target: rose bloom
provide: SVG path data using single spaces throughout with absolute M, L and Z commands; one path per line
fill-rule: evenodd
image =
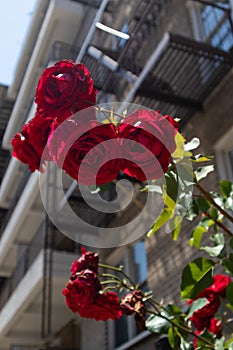
M 141 307 L 145 307 L 145 305 L 142 299 L 142 292 L 139 290 L 135 290 L 132 292 L 127 294 L 122 298 L 120 303 L 122 310 L 125 315 L 131 315 L 136 312 L 140 312 L 139 311 Z
M 193 299 L 189 300 L 188 304 L 190 304 L 195 300 L 199 298 L 205 298 L 208 300 L 208 304 L 203 307 L 200 309 L 194 312 L 193 316 L 198 317 L 196 318 L 201 318 L 206 319 L 204 318 L 212 317 L 217 311 L 220 304 L 220 299 L 218 294 L 210 290 L 206 289 L 199 293 L 195 299 Z
M 193 341 L 193 345 L 195 349 L 196 348 L 198 347 L 198 338 L 195 337 Z M 196 330 L 193 332 L 197 335 L 201 335 L 203 331 L 204 330 Z
M 95 184 L 100 185 L 111 181 L 116 178 L 120 169 L 120 148 L 117 142 L 117 137 L 115 127 L 112 123 L 107 124 L 103 124 L 96 121 L 85 121 L 76 120 L 71 118 L 62 123 L 54 132 L 51 132 L 50 137 L 48 142 L 50 153 L 54 161 L 74 179 L 85 185 L 91 185 Z
M 94 88 L 94 84 L 90 72 L 83 64 L 79 63 L 76 64 L 73 60 L 63 60 L 58 62 L 53 66 L 45 69 L 38 83 L 35 100 L 37 104 L 38 111 L 45 111 L 50 117 L 56 117 L 59 123 L 61 122 L 76 112 L 96 104 L 96 91 Z M 93 113 L 91 113 L 90 119 L 93 119 Z M 88 117 L 87 113 L 86 117 Z
M 210 320 L 210 324 L 208 328 L 208 330 L 209 332 L 215 334 L 217 338 L 221 338 L 223 329 L 223 325 L 221 321 L 215 318 L 211 318 Z
M 101 320 L 106 322 L 109 318 L 113 320 L 118 319 L 122 316 L 122 312 L 120 306 L 118 297 L 116 293 L 112 292 L 108 292 L 104 294 L 98 294 L 93 303 L 85 307 L 80 308 L 79 311 L 80 316 L 82 317 L 94 319 L 97 321 Z
M 217 293 L 222 297 L 225 297 L 226 295 L 226 289 L 229 283 L 231 283 L 231 278 L 228 276 L 223 275 L 219 274 L 213 276 L 214 281 L 212 285 L 206 289 L 213 291 Z
M 52 159 L 48 152 L 46 146 L 48 139 L 54 120 L 50 117 L 44 117 L 43 119 L 36 113 L 35 117 L 31 119 L 28 123 L 24 124 L 21 133 L 17 133 L 12 140 L 11 143 L 13 147 L 12 155 L 24 163 L 28 164 L 29 168 L 32 172 L 39 170 L 43 172 L 43 168 L 42 165 L 47 161 Z M 43 160 L 41 165 L 41 159 L 43 153 Z
M 71 266 L 71 276 L 73 276 L 74 277 L 76 273 L 82 271 L 80 270 L 88 269 L 94 271 L 96 274 L 98 270 L 99 257 L 97 252 L 86 252 L 84 248 L 82 246 L 81 251 L 82 249 L 82 254 L 80 258 L 73 262 Z
M 87 269 L 80 272 L 76 273 L 76 280 L 71 280 L 67 283 L 66 288 L 64 288 L 62 292 L 66 299 L 66 303 L 69 308 L 74 312 L 80 311 L 80 308 L 85 308 L 92 303 L 95 299 L 100 289 L 101 291 L 101 286 L 96 274 L 92 271 Z
M 120 303 L 122 310 L 123 314 L 128 315 L 126 316 L 134 314 L 136 325 L 139 330 L 145 330 L 146 328 L 145 324 L 146 316 L 145 305 L 143 301 L 143 295 L 141 291 L 139 290 L 135 290 L 132 292 L 127 294 L 122 298 Z
M 191 320 L 193 324 L 196 329 L 201 331 L 208 327 L 210 324 L 210 319 L 211 319 L 210 317 L 202 318 L 198 317 L 195 312 L 190 318 L 190 320 Z
M 141 181 L 161 178 L 167 170 L 170 162 L 170 158 L 171 154 L 176 148 L 175 138 L 178 128 L 177 124 L 172 117 L 160 115 L 158 111 L 139 110 L 134 113 L 126 117 L 116 128 L 121 146 L 123 150 L 124 166 L 122 170 L 126 174 Z
M 222 336 L 223 326 L 221 321 L 213 317 L 209 319 L 209 325 L 207 329 L 208 331 L 209 332 L 213 334 L 218 338 L 221 338 Z M 194 334 L 200 335 L 203 333 L 204 329 L 203 327 L 203 329 L 199 329 L 195 330 Z M 194 348 L 197 348 L 198 346 L 198 338 L 195 337 L 193 342 Z

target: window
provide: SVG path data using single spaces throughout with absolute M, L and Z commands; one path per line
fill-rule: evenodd
M 125 271 L 134 281 L 140 285 L 140 289 L 147 291 L 147 259 L 145 245 L 143 240 L 137 242 L 132 245 L 119 248 L 119 250 L 115 252 L 113 257 L 109 263 L 119 266 L 120 265 L 124 265 Z M 117 348 L 128 341 L 133 338 L 139 333 L 135 326 L 135 322 L 133 316 L 128 317 L 124 316 L 122 318 L 113 322 L 110 322 L 111 333 L 110 342 L 111 340 L 110 348 L 113 349 Z
M 212 46 L 223 50 L 228 51 L 233 47 L 233 33 L 230 20 L 229 15 L 230 4 L 228 0 L 217 1 L 213 1 L 211 5 L 206 4 L 204 0 L 195 1 L 191 0 L 187 2 L 190 13 L 191 21 L 193 29 L 194 37 L 197 40 L 204 42 Z M 200 68 L 200 75 L 201 79 L 200 83 L 205 84 L 211 77 L 215 73 L 219 66 L 220 62 L 213 63 L 207 70 L 205 62 L 201 56 L 199 60 Z M 210 3 L 212 1 L 205 1 Z
M 221 4 L 222 9 L 211 5 L 206 5 L 202 4 L 201 9 L 201 16 L 203 27 L 204 40 L 209 43 L 213 46 L 220 48 L 227 51 L 233 46 L 233 35 L 229 18 L 226 9 L 229 8 L 229 2 L 224 0 Z
M 231 181 L 233 181 L 233 126 L 216 144 L 215 146 L 216 158 L 219 175 L 220 179 L 227 179 Z
M 233 45 L 233 35 L 229 15 L 230 3 L 230 1 L 224 0 L 222 1 L 214 2 L 210 5 L 197 1 L 189 1 L 189 5 L 190 13 L 194 34 L 195 39 L 199 40 L 204 41 L 215 47 L 228 51 Z

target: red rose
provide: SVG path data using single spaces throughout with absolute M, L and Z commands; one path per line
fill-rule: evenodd
M 217 338 L 221 338 L 223 329 L 223 326 L 221 321 L 215 318 L 211 318 L 210 320 L 210 324 L 208 328 L 208 330 L 209 332 L 215 334 Z
M 28 164 L 30 170 L 33 172 L 36 170 L 40 169 L 40 162 L 41 160 L 34 148 L 30 145 L 20 133 L 17 133 L 13 138 L 11 142 L 11 143 L 13 147 L 12 155 L 23 163 Z
M 191 320 L 193 324 L 196 329 L 201 331 L 208 327 L 210 323 L 210 317 L 202 318 L 198 317 L 195 312 L 190 318 L 190 320 Z
M 98 279 L 96 275 L 93 271 L 87 269 L 80 272 L 76 273 L 76 279 L 72 281 L 70 280 L 66 286 L 62 293 L 66 298 L 66 303 L 69 308 L 74 312 L 80 311 L 80 308 L 85 308 L 95 300 L 97 293 L 101 290 L 101 286 Z
M 38 111 L 45 111 L 47 115 L 57 118 L 58 122 L 60 123 L 74 113 L 91 106 L 96 103 L 96 91 L 94 88 L 94 84 L 89 71 L 82 63 L 75 64 L 73 60 L 64 60 L 59 62 L 58 62 L 53 66 L 45 69 L 38 83 L 35 100 L 38 106 Z M 89 119 L 93 119 L 93 114 L 92 112 Z
M 113 123 L 103 124 L 96 121 L 89 121 L 85 122 L 72 118 L 65 121 L 57 128 L 55 132 L 50 134 L 49 143 L 48 141 L 50 153 L 57 165 L 66 171 L 72 178 L 85 185 L 91 185 L 96 184 L 100 185 L 113 180 L 118 174 L 120 167 L 120 148 L 117 142 L 117 137 Z
M 211 318 L 210 320 L 209 318 L 209 325 L 207 329 L 208 331 L 209 332 L 215 335 L 216 335 L 217 338 L 221 338 L 222 336 L 223 325 L 222 324 L 219 320 L 215 318 Z M 204 328 L 202 329 L 198 329 L 193 332 L 197 335 L 202 335 L 203 331 L 204 333 Z M 198 343 L 198 338 L 195 337 L 193 342 L 194 348 L 197 348 L 199 346 Z
M 194 348 L 197 348 L 198 346 L 198 339 L 196 336 L 193 341 Z M 199 335 L 201 335 L 203 331 L 201 330 L 196 330 L 195 329 L 194 334 Z
M 71 276 L 74 276 L 76 273 L 82 271 L 80 270 L 88 269 L 94 271 L 96 274 L 98 270 L 98 268 L 99 258 L 98 253 L 92 252 L 86 252 L 84 248 L 82 248 L 82 253 L 81 257 L 72 263 L 71 268 Z
M 98 294 L 94 302 L 91 304 L 85 307 L 80 308 L 79 313 L 81 317 L 84 317 L 94 319 L 97 321 L 101 320 L 106 322 L 109 318 L 110 319 L 114 320 L 119 318 L 122 316 L 122 312 L 120 306 L 118 296 L 113 292 L 108 292 L 104 294 Z
M 199 293 L 195 299 L 189 301 L 189 305 L 190 304 L 195 300 L 199 298 L 205 298 L 208 300 L 208 304 L 206 305 L 202 308 L 196 311 L 195 311 L 193 315 L 198 318 L 202 318 L 204 319 L 210 317 L 212 317 L 217 311 L 220 304 L 220 299 L 218 294 L 210 290 L 206 289 Z
M 219 274 L 220 275 L 214 275 L 213 277 L 214 281 L 212 285 L 206 289 L 216 292 L 221 296 L 224 297 L 226 296 L 226 289 L 229 283 L 231 283 L 231 278 L 228 276 L 223 275 Z
M 32 172 L 36 170 L 43 171 L 41 164 L 41 158 L 43 153 L 43 163 L 48 160 L 51 160 L 51 157 L 47 151 L 46 146 L 48 139 L 54 120 L 50 117 L 41 118 L 37 113 L 34 118 L 24 125 L 21 131 L 21 134 L 17 133 L 14 137 L 11 142 L 13 149 L 12 155 L 24 163 L 28 164 L 29 167 Z
M 175 137 L 178 128 L 176 122 L 169 116 L 161 116 L 158 111 L 138 110 L 133 114 L 126 117 L 116 128 L 123 151 L 124 165 L 123 171 L 128 175 L 141 181 L 160 178 L 167 171 L 170 160 L 171 153 L 175 150 L 176 146 L 175 141 Z

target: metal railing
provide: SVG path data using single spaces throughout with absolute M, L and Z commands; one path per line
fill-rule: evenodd
M 17 261 L 16 266 L 10 278 L 6 279 L 3 283 L 0 290 L 0 310 L 2 309 L 25 275 L 32 265 L 39 253 L 43 250 L 44 246 L 45 231 L 44 222 L 42 223 L 36 232 L 30 244 L 26 246 L 23 252 Z M 53 250 L 59 251 L 74 252 L 76 248 L 76 242 L 69 239 L 60 232 L 55 230 L 54 235 L 54 245 Z
M 16 266 L 10 278 L 6 279 L 2 286 L 0 293 L 0 309 L 2 309 L 7 301 L 10 297 L 34 261 L 43 247 L 44 241 L 43 228 L 44 227 L 40 226 L 30 244 L 26 247 L 24 251 L 17 261 Z
M 25 173 L 22 178 L 19 184 L 17 191 L 9 209 L 8 210 L 4 218 L 0 227 L 0 239 L 5 229 L 12 214 L 15 209 L 19 199 L 20 198 L 22 193 L 24 190 L 29 178 L 31 174 L 31 171 L 28 169 L 26 169 Z

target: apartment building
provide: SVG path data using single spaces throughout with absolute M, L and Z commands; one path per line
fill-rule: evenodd
M 102 259 L 112 264 L 123 264 L 142 286 L 154 290 L 158 299 L 172 302 L 179 299 L 179 273 L 193 253 L 184 238 L 172 243 L 169 236 L 162 230 L 154 237 L 143 240 L 141 236 L 134 242 L 123 235 L 119 247 L 113 248 L 105 244 L 106 238 L 97 232 L 95 237 L 84 239 L 78 226 L 75 238 L 71 234 L 65 235 L 60 225 L 67 220 L 62 206 L 53 205 L 63 201 L 57 191 L 57 177 L 53 167 L 49 166 L 45 176 L 29 172 L 26 166 L 11 156 L 11 139 L 21 128 L 24 122 L 31 119 L 35 112 L 34 97 L 38 79 L 46 67 L 62 59 L 71 59 L 83 63 L 89 68 L 98 91 L 98 103 L 104 104 L 122 102 L 146 106 L 180 118 L 180 129 L 187 139 L 197 135 L 201 140 L 200 153 L 214 154 L 219 176 L 233 180 L 233 127 L 232 122 L 233 94 L 233 32 L 232 17 L 233 1 L 166 0 L 37 0 L 30 26 L 17 65 L 12 86 L 0 86 L 0 135 L 1 139 L 0 164 L 0 350 L 29 350 L 50 349 L 79 350 L 168 349 L 166 339 L 159 339 L 147 332 L 138 333 L 132 320 L 128 318 L 115 322 L 98 322 L 81 318 L 67 309 L 61 292 L 68 278 L 70 265 L 80 253 L 80 244 L 96 246 Z M 83 200 L 78 186 L 68 176 L 64 176 L 63 188 L 68 202 L 78 216 L 97 227 L 108 228 L 119 226 L 137 215 L 139 209 L 133 204 L 121 215 L 99 212 L 93 209 Z M 110 187 L 104 195 L 107 201 L 112 199 L 114 188 Z M 57 221 L 53 221 L 48 213 L 51 206 L 56 215 Z M 142 233 L 148 216 L 146 212 L 141 227 Z M 136 202 L 143 203 L 144 198 L 142 193 Z M 185 226 L 182 235 L 187 235 L 189 226 Z M 217 178 L 213 176 L 211 181 L 216 182 Z

